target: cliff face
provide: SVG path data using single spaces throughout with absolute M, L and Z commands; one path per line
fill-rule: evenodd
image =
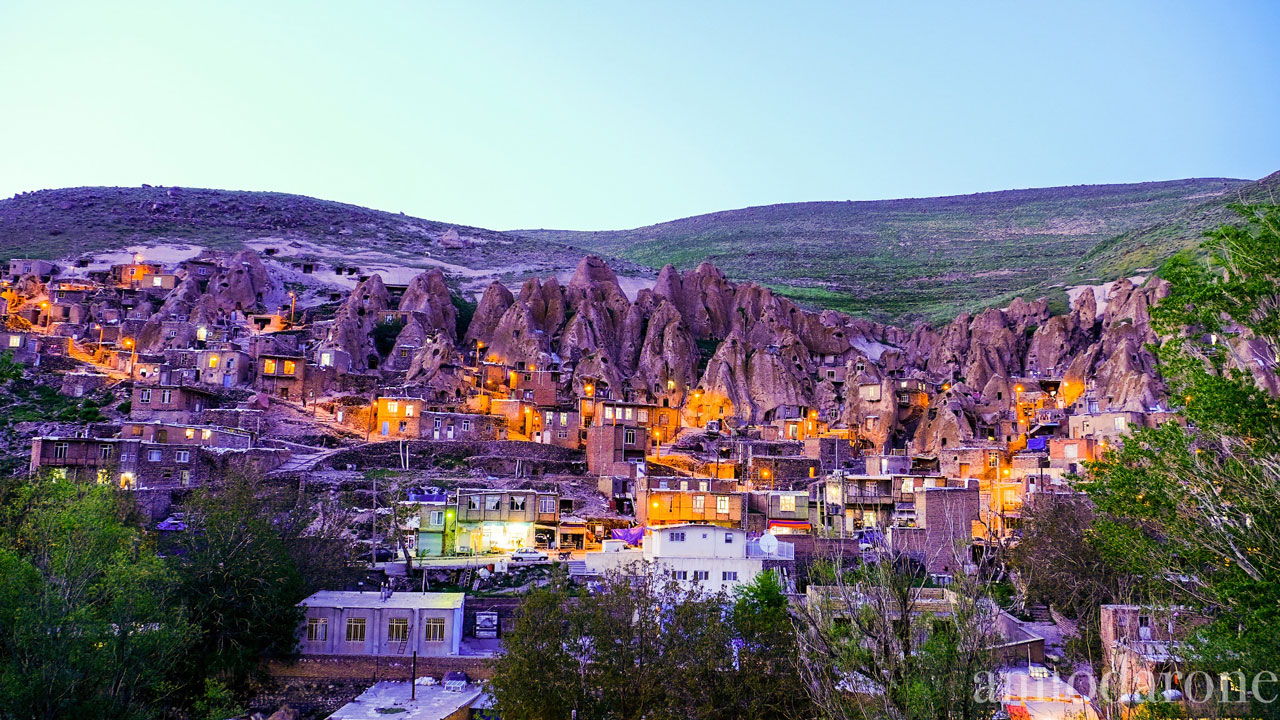
M 596 257 L 584 258 L 566 287 L 552 279 L 527 281 L 514 296 L 497 282 L 484 293 L 464 340 L 485 342 L 485 355 L 517 364 L 565 363 L 574 370 L 562 382 L 578 391 L 588 383 L 620 390 L 634 398 L 682 407 L 691 422 L 721 417 L 739 422 L 764 422 L 784 412 L 817 410 L 823 419 L 852 428 L 874 444 L 912 442 L 923 451 L 975 438 L 976 425 L 997 423 L 1015 395 L 1013 377 L 1058 376 L 1090 388 L 1103 406 L 1118 410 L 1147 410 L 1160 404 L 1163 393 L 1147 345 L 1158 340 L 1150 328 L 1149 307 L 1166 292 L 1158 282 L 1142 289 L 1123 279 L 1106 288 L 1104 308 L 1092 292 L 1081 293 L 1066 315 L 1050 316 L 1047 300 L 1015 300 L 1008 308 L 961 315 L 937 331 L 923 326 L 907 329 L 857 319 L 833 311 L 813 312 L 756 284 L 734 284 L 710 263 L 682 273 L 669 265 L 661 271 L 654 286 L 628 301 L 612 271 Z M 901 377 L 949 385 L 929 414 L 893 401 Z

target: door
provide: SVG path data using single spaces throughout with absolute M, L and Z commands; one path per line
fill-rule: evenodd
M 389 421 L 383 421 L 381 425 L 381 433 L 384 437 L 389 435 Z

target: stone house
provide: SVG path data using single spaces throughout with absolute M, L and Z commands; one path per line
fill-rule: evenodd
M 301 401 L 305 398 L 304 385 L 306 365 L 305 358 L 299 354 L 264 353 L 258 356 L 256 363 L 257 376 L 254 382 L 254 387 L 272 396 L 287 400 Z
M 746 494 L 728 491 L 665 490 L 648 487 L 646 483 L 637 482 L 635 503 L 636 519 L 639 524 L 649 527 L 689 523 L 702 523 L 734 528 L 746 529 Z
M 960 486 L 925 486 L 916 488 L 912 494 L 910 509 L 901 507 L 887 533 L 887 541 L 893 551 L 914 558 L 931 574 L 949 575 L 964 572 L 971 561 L 969 550 L 973 542 L 976 524 L 979 520 L 979 491 L 977 481 L 969 481 Z
M 134 386 L 131 398 L 130 418 L 134 420 L 152 420 L 181 423 L 188 423 L 206 408 L 212 407 L 214 396 L 206 390 L 186 385 L 147 385 L 139 383 Z
M 554 546 L 559 517 L 558 495 L 554 493 L 524 490 L 458 489 L 455 501 L 456 549 L 459 553 L 470 554 L 512 550 L 524 547 Z
M 233 347 L 223 347 L 216 349 L 204 349 L 197 354 L 196 365 L 199 375 L 199 382 L 206 385 L 228 388 L 238 388 L 248 386 L 253 368 L 252 358 L 246 353 Z
M 587 428 L 586 435 L 586 457 L 590 474 L 601 476 L 616 476 L 637 478 L 638 468 L 643 466 L 649 447 L 648 431 L 643 427 L 618 424 L 619 425 L 594 425 Z

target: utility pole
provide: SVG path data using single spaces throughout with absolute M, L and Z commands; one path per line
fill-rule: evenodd
M 377 492 L 377 472 L 376 470 L 371 473 L 373 485 L 373 506 L 372 521 L 371 544 L 371 560 L 376 566 L 377 546 L 376 536 Z

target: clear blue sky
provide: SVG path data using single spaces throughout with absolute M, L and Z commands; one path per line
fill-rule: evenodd
M 1215 176 L 1256 178 L 1280 169 L 1280 2 L 981 3 L 597 2 L 71 2 L 0 0 L 0 194 L 60 186 L 150 184 L 288 191 L 486 228 L 624 228 L 722 209 L 789 201 L 926 196 L 1025 187 Z

